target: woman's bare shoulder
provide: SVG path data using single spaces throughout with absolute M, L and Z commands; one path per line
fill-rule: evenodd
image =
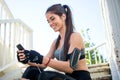
M 83 39 L 80 34 L 81 33 L 75 32 L 71 34 L 70 40 L 72 41 L 76 40 L 74 41 L 79 41 L 83 40 Z
M 71 47 L 77 47 L 81 49 L 82 48 L 84 48 L 84 42 L 82 36 L 79 34 L 81 33 L 75 32 L 73 34 L 72 32 L 70 39 L 70 43 Z

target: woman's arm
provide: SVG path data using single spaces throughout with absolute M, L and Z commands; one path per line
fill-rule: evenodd
M 53 58 L 54 50 L 55 50 L 55 46 L 56 40 L 54 40 L 52 44 L 48 53 L 45 57 L 52 58 Z M 43 64 L 37 64 L 32 62 L 28 62 L 28 65 L 33 66 L 37 66 L 41 68 L 45 68 L 47 67 Z
M 70 63 L 68 59 L 68 61 L 60 61 L 52 59 L 51 59 L 48 65 L 49 66 L 60 71 L 62 71 L 66 73 L 72 73 L 73 71 L 74 70 L 70 67 Z M 70 38 L 70 46 L 68 52 L 69 53 L 71 53 L 74 49 L 75 48 L 79 48 L 80 49 L 84 48 L 84 44 L 82 38 L 79 33 L 73 33 Z M 46 62 L 47 64 L 48 59 L 49 61 L 48 57 L 44 57 L 43 60 L 44 65 Z

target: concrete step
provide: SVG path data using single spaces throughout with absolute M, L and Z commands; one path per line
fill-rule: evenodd
M 16 80 L 20 79 L 20 78 L 22 74 L 22 69 L 18 66 L 17 62 L 16 64 L 12 65 L 1 72 L 0 73 L 1 73 L 0 80 Z
M 88 67 L 89 69 L 94 68 L 95 68 L 98 67 L 96 68 L 100 67 L 100 68 L 105 66 L 109 66 L 109 63 L 99 63 L 101 64 L 96 64 L 88 65 Z
M 0 77 L 0 80 L 20 80 L 21 74 L 22 76 L 21 69 L 17 69 L 13 70 L 13 71 L 6 74 L 2 77 Z
M 90 65 L 88 66 L 90 74 L 92 78 L 92 80 L 112 80 L 112 78 L 110 68 L 108 63 L 103 63 L 101 64 L 96 64 Z
M 99 68 L 89 69 L 90 74 L 92 75 L 90 76 L 97 76 L 102 75 L 100 76 L 104 75 L 102 76 L 107 75 L 112 74 L 110 72 L 110 68 L 108 67 L 103 67 Z
M 97 76 L 92 77 L 92 80 L 112 80 L 112 76 L 110 75 L 103 75 L 101 76 L 102 75 L 99 76 L 95 77 Z

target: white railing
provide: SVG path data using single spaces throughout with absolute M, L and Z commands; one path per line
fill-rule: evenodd
M 86 54 L 87 64 L 91 65 L 92 64 L 97 64 L 107 62 L 109 58 L 108 59 L 108 55 L 106 55 L 107 51 L 106 53 L 106 43 L 104 43 L 106 42 L 102 43 L 93 47 L 89 48 L 86 48 L 86 53 L 85 51 Z
M 20 20 L 18 19 L 8 19 L 10 20 L 6 19 L 8 20 L 0 20 L 0 71 L 4 70 L 5 69 L 13 64 L 17 62 L 16 55 L 16 50 L 17 52 L 16 46 L 19 42 L 20 43 L 25 47 L 28 47 L 26 48 L 30 49 L 32 48 L 32 44 L 33 40 L 32 42 L 33 37 L 32 33 L 33 31 L 24 23 Z
M 0 0 L 0 19 L 13 19 L 14 17 L 8 7 L 4 0 Z

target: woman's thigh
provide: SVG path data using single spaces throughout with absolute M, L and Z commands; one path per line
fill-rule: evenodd
M 33 80 L 37 80 L 39 77 L 40 73 L 37 67 L 29 66 L 29 68 L 28 66 L 22 76 L 22 80 L 28 79 Z
M 30 79 L 22 78 L 20 79 L 23 80 L 28 80 Z
M 71 77 L 61 73 L 52 71 L 43 71 L 40 76 L 40 79 L 38 80 L 76 80 Z

